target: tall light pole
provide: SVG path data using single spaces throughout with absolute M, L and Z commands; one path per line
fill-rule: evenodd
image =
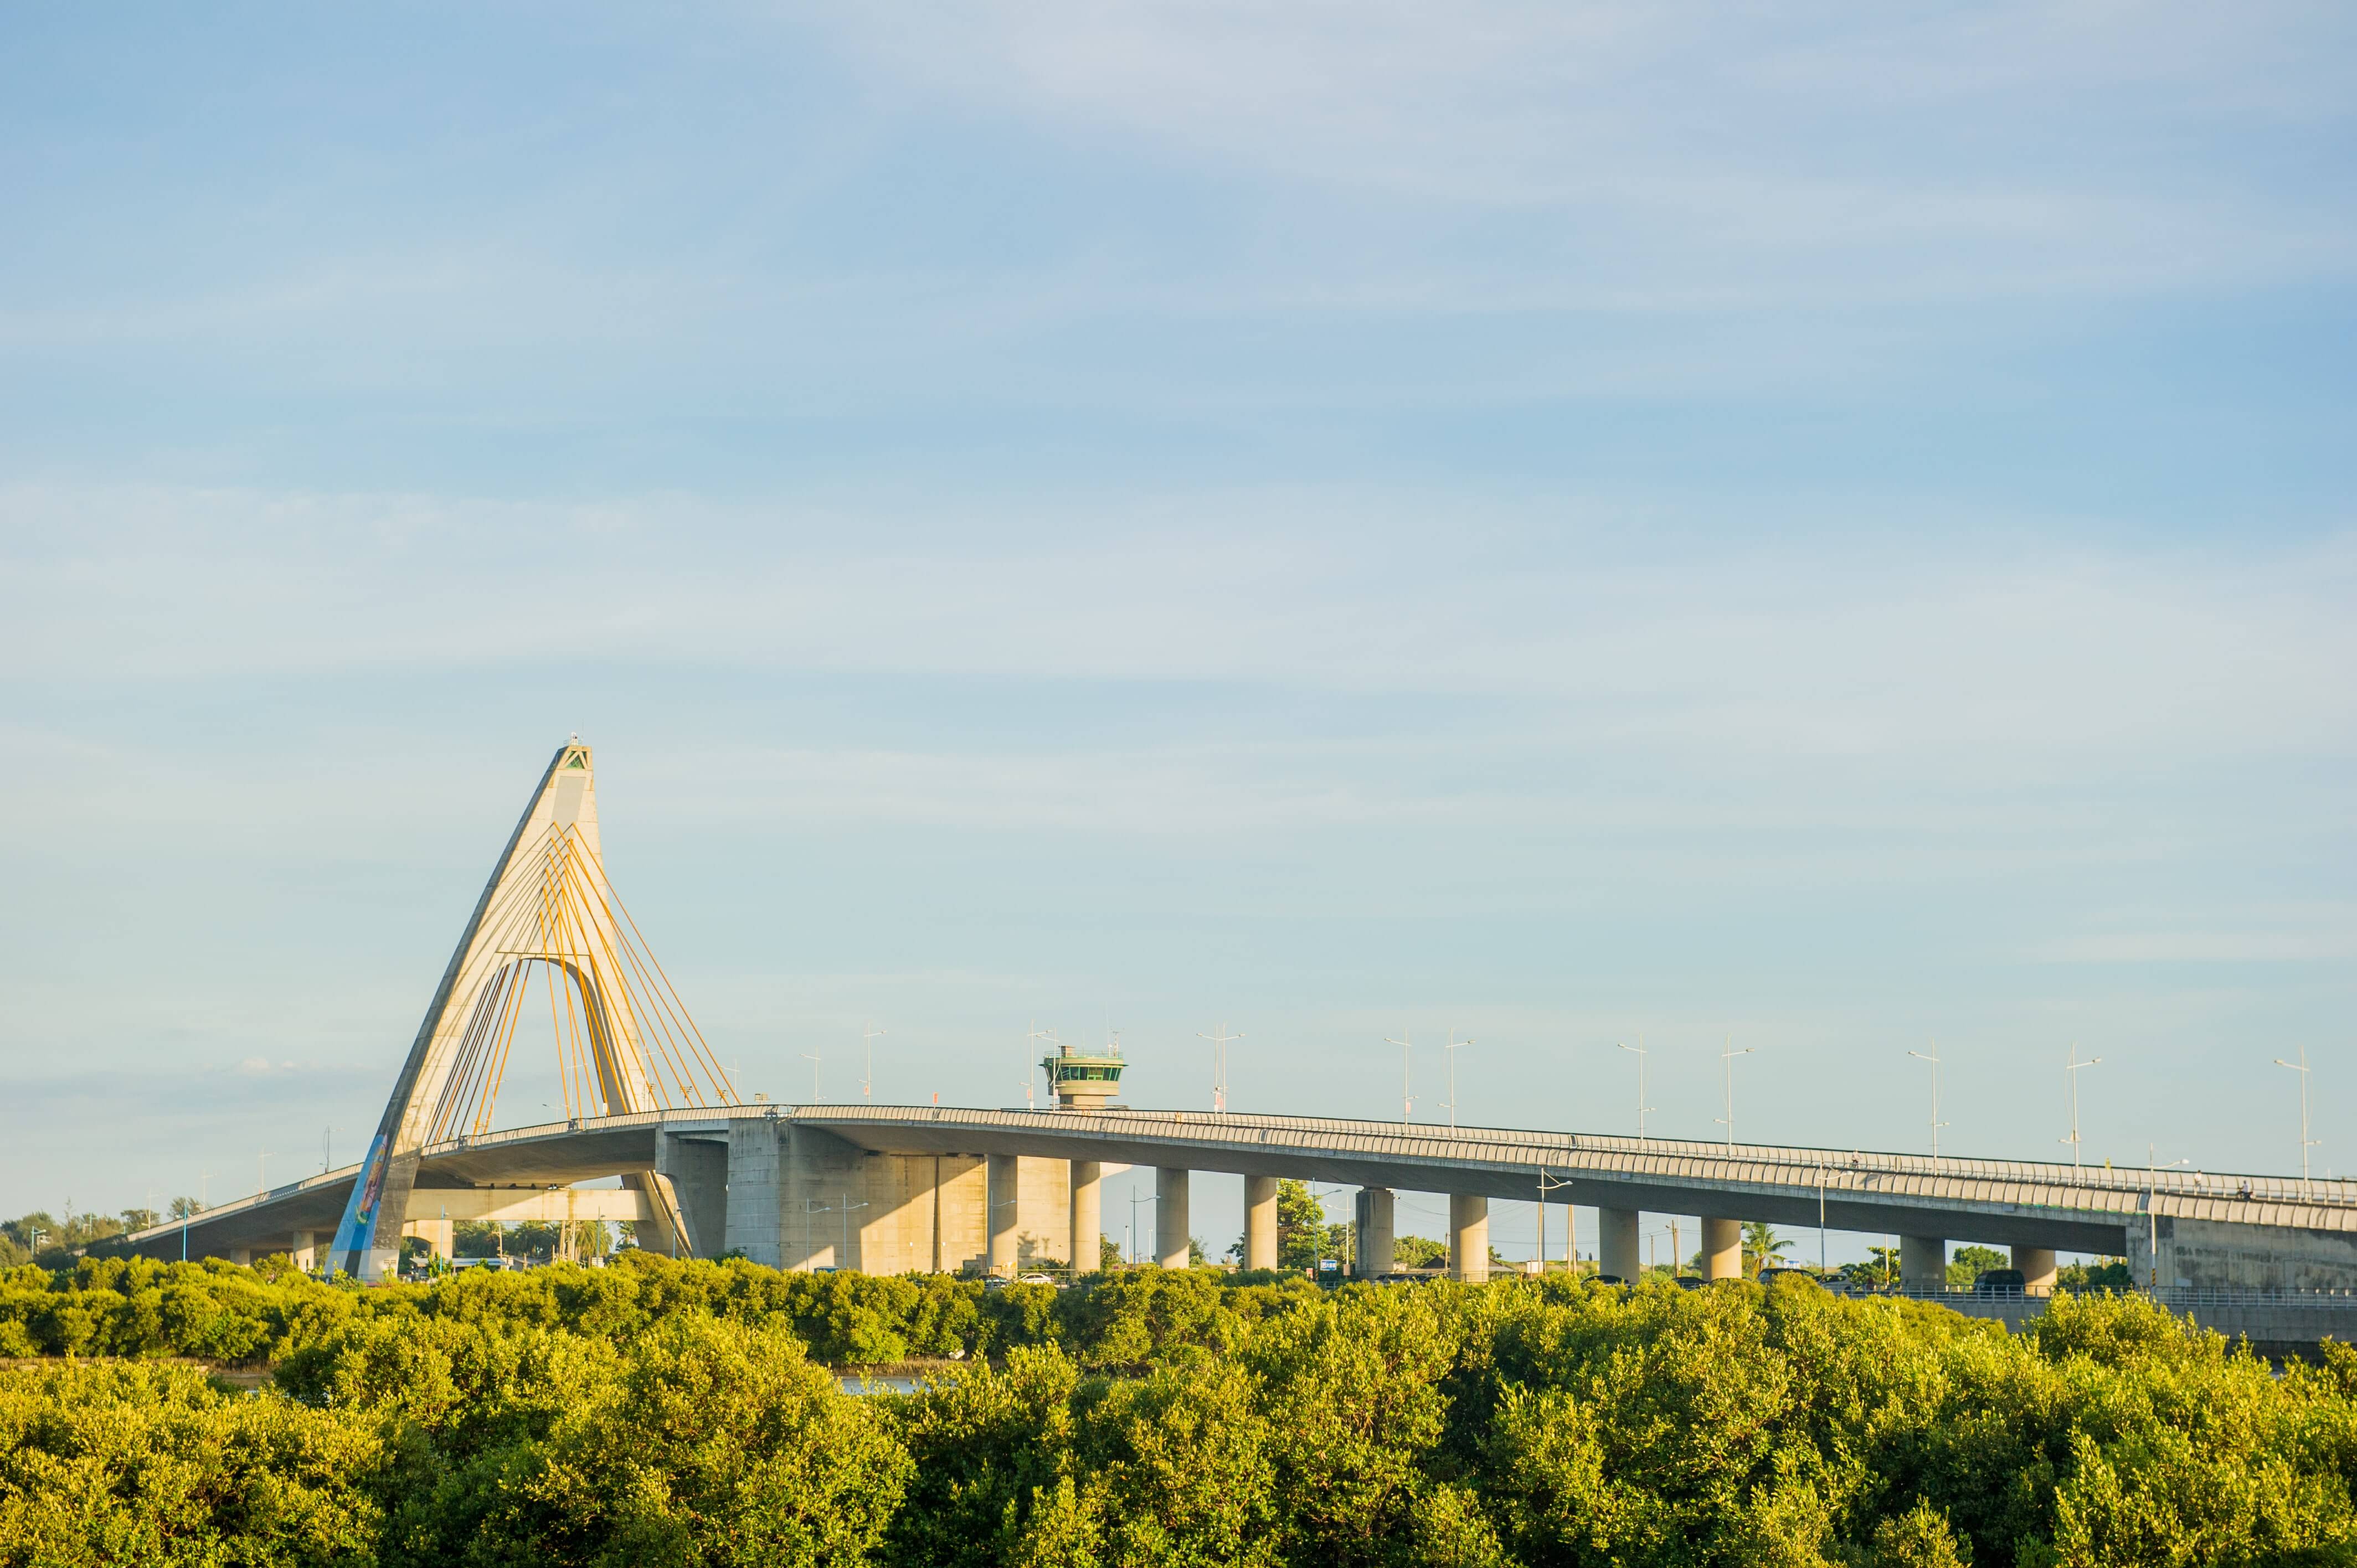
M 823 1058 L 823 1049 L 802 1054 L 802 1059 L 811 1060 L 813 1064 L 812 1103 L 818 1103 L 821 1099 L 821 1069 Z
M 843 1234 L 842 1250 L 838 1256 L 837 1268 L 845 1271 L 849 1269 L 848 1230 L 850 1212 L 870 1207 L 866 1201 L 852 1204 L 845 1201 L 840 1208 L 843 1217 Z
M 2066 1138 L 2059 1140 L 2069 1144 L 2072 1147 L 2074 1170 L 2082 1167 L 2078 1085 L 2076 1076 L 2079 1070 L 2099 1064 L 2104 1060 L 2099 1057 L 2082 1063 L 2075 1058 L 2075 1043 L 2071 1047 L 2066 1065 L 2066 1079 L 2071 1131 Z
M 1027 1109 L 1036 1109 L 1035 1091 L 1036 1085 L 1032 1075 L 1038 1069 L 1038 1063 L 1033 1055 L 1041 1041 L 1054 1041 L 1054 1031 L 1039 1031 L 1033 1018 L 1026 1036 L 1024 1079 Z
M 1386 1036 L 1385 1043 L 1399 1046 L 1403 1053 L 1403 1124 L 1412 1122 L 1412 1099 L 1409 1092 L 1409 1053 L 1411 1048 L 1409 1032 L 1404 1029 L 1403 1036 L 1395 1040 Z
M 1455 1040 L 1452 1027 L 1444 1048 L 1449 1083 L 1449 1125 L 1453 1130 L 1457 1124 L 1458 1094 L 1454 1051 L 1475 1043 L 1470 1037 L 1461 1042 Z
M 1907 1053 L 1911 1057 L 1927 1061 L 1932 1066 L 1931 1138 L 1931 1153 L 1933 1158 L 1937 1157 L 1937 1136 L 1939 1130 L 1947 1124 L 1939 1120 L 1940 1059 L 1936 1054 L 1936 1042 L 1927 1042 L 1932 1045 L 1934 1051 L 1931 1054 L 1910 1050 Z
M 1623 1043 L 1618 1043 L 1618 1048 L 1635 1054 L 1640 1058 L 1637 1114 L 1639 1119 L 1639 1136 L 1641 1141 L 1646 1137 L 1646 1116 L 1651 1108 L 1647 1102 L 1646 1075 L 1648 1049 L 1641 1046 L 1632 1047 Z
M 1212 1089 L 1214 1112 L 1224 1112 L 1227 1090 L 1225 1069 L 1227 1044 L 1243 1038 L 1241 1033 L 1228 1034 L 1224 1023 L 1215 1024 L 1215 1032 L 1211 1034 L 1197 1032 L 1197 1036 L 1213 1044 L 1213 1079 Z
M 2146 1208 L 2148 1220 L 2148 1290 L 2158 1291 L 2158 1219 L 2156 1189 L 2158 1171 L 2164 1168 L 2175 1168 L 2190 1165 L 2190 1157 L 2173 1161 L 2170 1166 L 2161 1167 L 2157 1165 L 2156 1145 L 2148 1143 L 2148 1178 Z
M 862 1091 L 863 1098 L 872 1098 L 872 1043 L 874 1038 L 883 1036 L 888 1032 L 877 1026 L 871 1021 L 863 1026 L 863 1070 Z
M 2302 1191 L 2304 1198 L 2309 1196 L 2310 1163 L 2310 1149 L 2321 1142 L 2310 1138 L 2309 1099 L 2310 1070 L 2305 1059 L 2305 1045 L 2299 1048 L 2299 1061 L 2295 1063 L 2274 1058 L 2276 1064 L 2300 1073 L 2300 1141 L 2302 1169 Z
M 1734 1048 L 1729 1036 L 1727 1049 L 1722 1052 L 1725 1101 L 1725 1115 L 1718 1120 L 1727 1127 L 1726 1144 L 1727 1152 L 1731 1155 L 1734 1147 L 1734 1121 L 1732 1104 L 1732 1061 L 1738 1056 L 1753 1053 L 1757 1047 Z

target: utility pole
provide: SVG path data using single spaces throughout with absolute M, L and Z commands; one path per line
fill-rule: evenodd
M 1472 1037 L 1461 1042 L 1455 1041 L 1452 1028 L 1444 1047 L 1449 1087 L 1449 1125 L 1453 1131 L 1457 1124 L 1458 1095 L 1454 1051 L 1475 1043 Z
M 1404 1030 L 1403 1036 L 1396 1040 L 1385 1036 L 1385 1043 L 1399 1046 L 1403 1053 L 1403 1124 L 1412 1122 L 1412 1099 L 1410 1095 L 1409 1067 L 1410 1038 L 1408 1031 Z
M 2299 1061 L 2296 1064 L 2281 1058 L 2274 1058 L 2276 1064 L 2300 1073 L 2300 1142 L 2302 1170 L 2302 1193 L 2304 1199 L 2309 1196 L 2310 1166 L 2310 1150 L 2321 1142 L 2310 1138 L 2309 1101 L 2310 1069 L 2306 1061 L 2304 1043 L 2299 1049 Z
M 1245 1037 L 1240 1033 L 1232 1035 L 1226 1032 L 1224 1022 L 1215 1025 L 1215 1032 L 1211 1034 L 1197 1033 L 1197 1036 L 1213 1043 L 1213 1075 L 1212 1093 L 1214 1112 L 1224 1112 L 1227 1093 L 1226 1065 L 1226 1047 L 1229 1043 Z
M 1726 1144 L 1727 1153 L 1731 1155 L 1734 1146 L 1734 1122 L 1732 1103 L 1732 1061 L 1738 1056 L 1753 1053 L 1757 1047 L 1745 1047 L 1738 1049 L 1732 1047 L 1730 1035 L 1727 1047 L 1722 1053 L 1725 1101 L 1725 1115 L 1718 1120 L 1727 1127 Z
M 1640 1078 L 1638 1094 L 1639 1137 L 1641 1141 L 1646 1138 L 1646 1116 L 1650 1110 L 1646 1084 L 1648 1049 L 1641 1045 L 1633 1047 L 1619 1042 L 1617 1048 L 1638 1055 Z
M 870 1022 L 863 1027 L 863 1055 L 864 1071 L 862 1084 L 862 1098 L 872 1098 L 872 1042 L 874 1038 L 885 1036 L 888 1032 Z
M 2075 1058 L 2075 1041 L 2071 1047 L 2066 1063 L 2066 1079 L 2071 1131 L 2067 1137 L 2059 1141 L 2068 1143 L 2072 1148 L 2074 1170 L 2082 1168 L 2081 1138 L 2079 1118 L 2079 1094 L 2076 1074 L 2079 1070 L 2102 1063 L 2100 1057 L 2083 1062 Z
M 1910 1049 L 1909 1056 L 1930 1062 L 1932 1069 L 1931 1151 L 1933 1159 L 1937 1158 L 1938 1131 L 1947 1124 L 1939 1120 L 1940 1058 L 1936 1054 L 1936 1041 L 1929 1041 L 1932 1047 L 1932 1055 Z

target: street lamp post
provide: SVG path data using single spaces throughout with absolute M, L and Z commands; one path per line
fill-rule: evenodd
M 1213 1047 L 1212 1070 L 1212 1089 L 1213 1109 L 1215 1112 L 1224 1112 L 1227 1091 L 1226 1065 L 1226 1047 L 1232 1042 L 1245 1037 L 1240 1033 L 1229 1034 L 1223 1022 L 1215 1026 L 1215 1031 L 1211 1034 L 1197 1032 L 1197 1037 L 1211 1042 Z
M 1455 1040 L 1452 1027 L 1444 1048 L 1448 1070 L 1449 1096 L 1448 1107 L 1450 1126 L 1453 1130 L 1457 1124 L 1458 1093 L 1454 1052 L 1476 1042 L 1470 1037 L 1461 1042 Z
M 1410 1061 L 1411 1037 L 1407 1030 L 1404 1030 L 1403 1036 L 1395 1040 L 1386 1036 L 1383 1043 L 1400 1046 L 1403 1053 L 1403 1124 L 1412 1122 L 1412 1100 L 1410 1092 L 1409 1065 Z
M 1738 1056 L 1753 1053 L 1757 1047 L 1732 1048 L 1730 1036 L 1727 1049 L 1722 1052 L 1725 1101 L 1725 1115 L 1718 1120 L 1727 1127 L 1726 1143 L 1727 1153 L 1731 1155 L 1734 1146 L 1734 1121 L 1732 1106 L 1732 1061 Z
M 1940 1067 L 1942 1062 L 1936 1053 L 1936 1042 L 1928 1042 L 1933 1045 L 1932 1054 L 1910 1050 L 1908 1055 L 1926 1061 L 1932 1066 L 1932 1092 L 1930 1126 L 1931 1137 L 1931 1155 L 1937 1159 L 1938 1131 L 1946 1124 L 1939 1120 Z
M 2276 1064 L 2300 1073 L 2300 1142 L 2302 1170 L 2302 1193 L 2304 1198 L 2309 1197 L 2310 1167 L 2310 1150 L 2320 1142 L 2310 1138 L 2309 1101 L 2310 1069 L 2306 1061 L 2305 1047 L 2302 1044 L 2298 1064 L 2274 1058 Z
M 2071 1131 L 2067 1138 L 2060 1140 L 2072 1146 L 2074 1170 L 2082 1167 L 2081 1139 L 2079 1119 L 2079 1098 L 2076 1073 L 2083 1069 L 2101 1064 L 2100 1057 L 2083 1062 L 2075 1059 L 2075 1042 L 2071 1048 L 2066 1064 L 2066 1078 Z
M 1639 1136 L 1641 1142 L 1646 1136 L 1646 1116 L 1651 1108 L 1647 1102 L 1648 1098 L 1646 1080 L 1648 1049 L 1641 1045 L 1632 1047 L 1623 1043 L 1618 1043 L 1618 1048 L 1637 1055 L 1639 1058 L 1638 1113 L 1639 1121 Z
M 2182 1158 L 2165 1167 L 2155 1165 L 2155 1146 L 2148 1143 L 2148 1176 L 2146 1205 L 2148 1223 L 2148 1290 L 2158 1292 L 2158 1241 L 2157 1176 L 2158 1169 L 2180 1167 L 2190 1164 L 2190 1158 Z

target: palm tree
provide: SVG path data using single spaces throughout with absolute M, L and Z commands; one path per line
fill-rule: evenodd
M 1747 1273 L 1756 1277 L 1760 1269 L 1781 1260 L 1781 1255 L 1790 1250 L 1792 1244 L 1790 1240 L 1778 1237 L 1772 1227 L 1764 1221 L 1746 1222 L 1743 1228 L 1743 1246 Z

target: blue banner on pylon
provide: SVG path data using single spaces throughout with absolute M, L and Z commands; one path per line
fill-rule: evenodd
M 389 1139 L 382 1133 L 375 1138 L 358 1176 L 332 1245 L 329 1267 L 334 1267 L 338 1259 L 348 1272 L 358 1273 L 364 1252 L 372 1246 L 378 1217 L 377 1211 L 389 1170 Z

